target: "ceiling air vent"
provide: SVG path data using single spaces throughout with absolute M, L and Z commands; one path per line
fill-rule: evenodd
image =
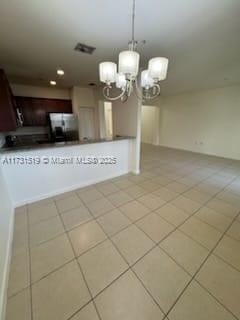
M 77 43 L 77 44 L 74 49 L 74 50 L 82 52 L 88 54 L 92 54 L 96 48 L 94 47 L 89 46 L 81 43 Z

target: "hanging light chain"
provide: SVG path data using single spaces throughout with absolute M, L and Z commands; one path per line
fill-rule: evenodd
M 135 12 L 136 4 L 136 0 L 133 0 L 132 13 L 132 41 L 134 44 L 135 40 Z

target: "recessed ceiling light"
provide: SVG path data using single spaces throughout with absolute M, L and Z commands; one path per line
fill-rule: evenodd
M 56 85 L 56 81 L 52 80 L 50 82 L 51 85 L 55 86 Z
M 57 72 L 57 74 L 62 76 L 63 74 L 64 76 L 64 70 L 60 69 L 58 69 Z

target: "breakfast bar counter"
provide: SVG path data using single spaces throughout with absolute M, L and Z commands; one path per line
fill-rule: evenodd
M 2 149 L 0 156 L 0 163 L 5 180 L 8 181 L 8 187 L 12 195 L 14 206 L 18 206 L 36 201 L 106 180 L 134 171 L 135 151 L 135 138 L 131 137 L 118 137 L 112 139 L 81 142 L 77 141 L 35 146 Z
M 100 143 L 118 141 L 122 140 L 135 139 L 135 137 L 129 136 L 117 136 L 115 137 L 102 139 L 82 140 L 69 141 L 59 142 L 44 143 L 38 144 L 40 143 L 29 144 L 23 145 L 25 144 L 13 146 L 12 147 L 4 146 L 0 149 L 0 154 L 5 153 L 14 152 L 18 152 L 36 150 L 41 149 L 58 148 L 72 146 L 83 145 L 96 143 Z

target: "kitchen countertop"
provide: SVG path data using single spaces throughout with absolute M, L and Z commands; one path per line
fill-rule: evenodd
M 124 140 L 131 139 L 135 139 L 135 137 L 129 136 L 119 136 L 117 137 L 110 138 L 104 139 L 99 139 L 80 141 L 79 140 L 73 141 L 60 142 L 52 143 L 44 143 L 42 144 L 36 143 L 28 145 L 15 146 L 11 147 L 7 147 L 3 146 L 0 150 L 0 154 L 12 152 L 20 152 L 27 151 L 44 149 L 55 148 L 71 146 L 83 145 L 97 143 L 110 142 Z

